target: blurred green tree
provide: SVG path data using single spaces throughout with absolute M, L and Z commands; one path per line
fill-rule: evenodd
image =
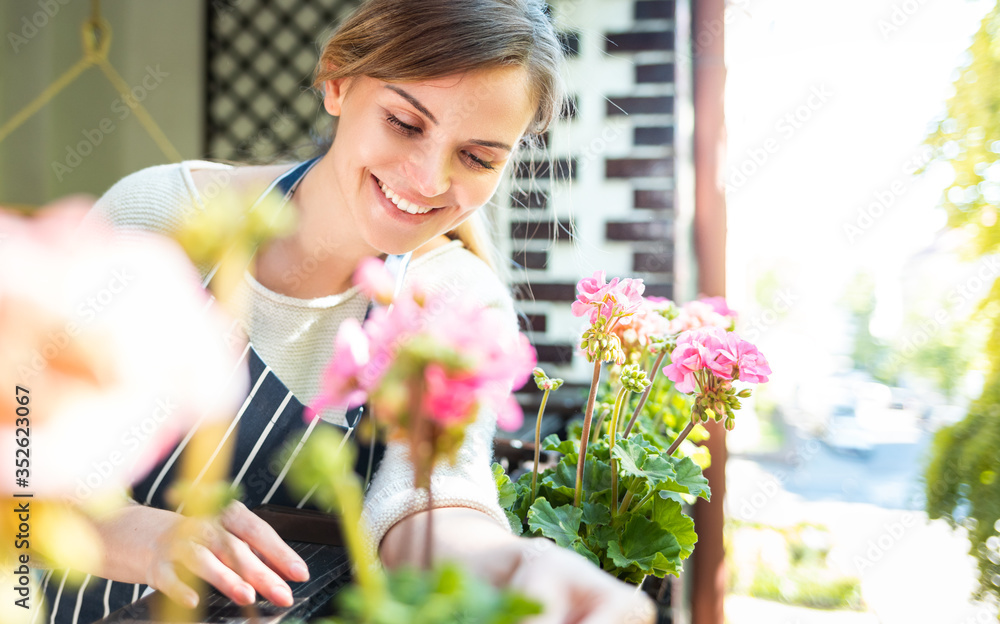
M 928 515 L 932 518 L 945 518 L 954 526 L 966 526 L 971 545 L 970 552 L 977 560 L 980 574 L 977 598 L 1000 598 L 1000 444 L 1000 280 L 996 279 L 1000 241 L 1000 228 L 997 224 L 1000 201 L 1000 5 L 999 1 L 983 20 L 968 51 L 967 61 L 954 84 L 955 92 L 947 104 L 947 113 L 927 139 L 937 158 L 951 163 L 955 176 L 953 183 L 946 189 L 943 204 L 948 213 L 950 227 L 966 230 L 972 243 L 969 248 L 970 258 L 983 257 L 982 267 L 994 270 L 980 272 L 980 276 L 994 280 L 992 286 L 976 311 L 977 320 L 990 326 L 986 347 L 988 365 L 984 389 L 963 420 L 938 432 L 935 437 L 929 463 L 925 473 Z

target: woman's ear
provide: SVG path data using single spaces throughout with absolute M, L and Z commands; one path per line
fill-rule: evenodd
M 325 81 L 324 86 L 324 107 L 329 114 L 333 116 L 340 116 L 342 111 L 342 107 L 347 88 L 349 82 L 349 78 L 339 78 Z

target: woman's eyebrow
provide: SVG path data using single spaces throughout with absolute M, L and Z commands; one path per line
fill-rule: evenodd
M 482 140 L 471 140 L 472 143 L 486 147 L 497 148 L 502 149 L 509 152 L 512 151 L 512 147 L 509 145 L 501 142 Z
M 389 84 L 384 87 L 390 89 L 405 99 L 419 111 L 430 119 L 436 126 L 438 122 L 432 113 L 415 98 L 404 90 L 394 85 Z

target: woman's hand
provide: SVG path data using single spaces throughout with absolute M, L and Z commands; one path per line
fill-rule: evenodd
M 544 606 L 544 612 L 524 624 L 652 624 L 656 621 L 656 609 L 651 599 L 644 593 L 616 579 L 576 553 L 558 546 L 544 538 L 517 539 L 522 556 L 507 585 L 541 602 Z
M 645 594 L 607 574 L 577 553 L 561 548 L 543 538 L 516 538 L 484 513 L 464 508 L 442 508 L 434 510 L 433 526 L 434 534 L 433 555 L 435 560 L 450 560 L 458 562 L 471 572 L 497 586 L 513 588 L 542 603 L 544 612 L 524 624 L 651 624 L 655 623 L 655 606 Z M 392 527 L 381 543 L 380 554 L 383 563 L 390 568 L 406 563 L 417 564 L 422 561 L 427 511 L 406 518 Z
M 233 501 L 218 519 L 206 520 L 178 516 L 172 528 L 162 533 L 153 548 L 153 556 L 148 569 L 148 584 L 187 606 L 196 606 L 198 598 L 194 590 L 180 579 L 177 566 L 182 565 L 195 575 L 206 581 L 238 604 L 245 605 L 254 603 L 257 592 L 278 606 L 292 606 L 292 593 L 285 580 L 303 581 L 308 579 L 308 570 L 304 562 L 274 531 L 270 526 L 238 501 Z
M 270 526 L 238 501 L 233 501 L 218 519 L 208 520 L 185 517 L 173 512 L 137 505 L 129 506 L 113 520 L 98 525 L 107 546 L 105 565 L 100 576 L 126 582 L 145 583 L 188 607 L 196 606 L 199 597 L 194 589 L 182 580 L 186 570 L 207 582 L 238 604 L 245 605 L 255 601 L 257 593 L 279 606 L 291 606 L 293 602 L 291 591 L 285 580 L 304 581 L 309 577 L 307 565 L 275 532 Z

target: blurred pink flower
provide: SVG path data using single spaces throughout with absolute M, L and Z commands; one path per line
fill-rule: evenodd
M 708 305 L 718 314 L 735 320 L 738 316 L 736 312 L 729 307 L 725 298 L 721 296 L 715 296 L 711 297 L 703 297 L 698 300 Z
M 672 302 L 666 299 L 657 297 L 652 297 L 644 299 L 633 315 L 628 325 L 617 325 L 613 331 L 621 339 L 623 351 L 628 355 L 640 355 L 647 350 L 654 338 L 663 337 L 671 333 L 670 331 L 671 323 L 659 312 L 672 306 Z
M 312 409 L 317 410 L 332 404 L 343 404 L 350 391 L 355 399 L 367 393 L 375 408 L 374 412 L 393 426 L 405 425 L 414 414 L 407 414 L 412 408 L 410 379 L 422 379 L 420 408 L 425 416 L 449 427 L 470 422 L 476 417 L 478 407 L 492 409 L 498 412 L 498 426 L 506 427 L 517 421 L 520 414 L 512 414 L 507 404 L 511 389 L 520 387 L 527 381 L 536 363 L 535 352 L 525 336 L 512 328 L 507 317 L 501 311 L 419 294 L 419 305 L 410 290 L 396 299 L 391 312 L 384 308 L 375 308 L 363 328 L 367 343 L 367 360 L 350 354 L 344 364 L 332 360 L 325 373 L 325 389 Z M 362 341 L 358 337 L 338 335 L 338 348 L 333 360 L 340 358 L 341 344 L 353 344 L 359 349 Z M 341 328 L 341 333 L 355 334 L 355 327 Z
M 729 330 L 733 325 L 733 319 L 718 313 L 713 305 L 701 300 L 685 303 L 679 310 L 678 316 L 670 322 L 670 333 L 677 333 L 702 328 L 714 327 Z
M 323 373 L 319 398 L 306 413 L 307 421 L 316 416 L 324 409 L 333 406 L 355 406 L 363 404 L 367 399 L 367 388 L 361 385 L 359 374 L 369 364 L 370 358 L 368 337 L 357 320 L 352 317 L 342 322 L 336 337 L 334 354 Z
M 500 429 L 507 431 L 516 431 L 522 426 L 524 418 L 523 411 L 520 405 L 512 395 L 508 395 L 499 408 L 497 414 L 497 424 Z
M 382 305 L 387 305 L 392 302 L 395 288 L 395 280 L 386 268 L 384 262 L 380 259 L 372 257 L 365 257 L 359 264 L 353 276 L 353 282 L 372 300 Z
M 591 323 L 595 323 L 599 315 L 609 320 L 618 316 L 624 321 L 638 309 L 642 302 L 642 297 L 645 287 L 641 279 L 626 278 L 622 279 L 615 277 L 609 282 L 605 282 L 605 271 L 596 271 L 592 277 L 581 279 L 577 285 L 577 298 L 570 308 L 575 316 L 588 316 Z
M 131 231 L 125 238 L 98 226 L 80 225 L 90 202 L 73 200 L 43 209 L 30 219 L 0 213 L 0 335 L 5 339 L 0 359 L 0 386 L 10 390 L 0 395 L 0 455 L 14 458 L 16 419 L 15 386 L 25 388 L 30 421 L 31 449 L 30 489 L 38 495 L 87 499 L 93 491 L 121 489 L 143 476 L 177 440 L 203 418 L 232 418 L 246 394 L 246 375 L 237 366 L 246 341 L 235 322 L 210 302 L 191 263 L 177 245 L 163 236 Z M 0 496 L 9 495 L 15 483 L 13 460 L 0 469 Z
M 444 426 L 464 423 L 472 415 L 481 380 L 470 374 L 460 371 L 451 374 L 438 364 L 430 364 L 424 370 L 423 409 L 427 415 Z

